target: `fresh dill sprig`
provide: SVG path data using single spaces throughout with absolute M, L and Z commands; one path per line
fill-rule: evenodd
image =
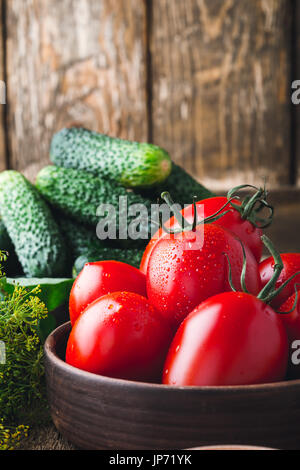
M 0 357 L 0 447 L 10 448 L 20 440 L 20 436 L 25 436 L 28 432 L 27 425 L 31 425 L 43 420 L 43 417 L 47 416 L 47 404 L 45 388 L 43 357 L 43 346 L 38 334 L 38 325 L 41 320 L 47 317 L 48 313 L 45 305 L 39 298 L 40 288 L 36 287 L 30 290 L 16 285 L 13 293 L 4 295 L 0 301 L 0 338 L 2 353 Z M 0 261 L 5 260 L 5 254 L 0 252 Z
M 42 388 L 44 372 L 43 361 L 43 348 L 37 333 L 38 322 L 47 316 L 47 311 L 45 306 L 36 295 L 39 291 L 36 287 L 28 293 L 25 288 L 16 286 L 13 294 L 0 302 L 0 340 L 3 342 L 5 351 L 5 363 L 0 366 L 0 403 L 1 417 L 5 419 L 14 419 L 35 400 L 43 398 L 43 392 Z
M 3 251 L 0 251 L 0 264 L 1 262 L 2 263 L 7 261 L 8 253 Z M 1 264 L 0 265 L 0 278 L 4 276 L 6 274 L 2 271 L 2 267 Z
M 20 425 L 13 428 L 5 425 L 3 420 L 0 420 L 0 451 L 9 450 L 13 450 L 19 446 L 21 440 L 28 437 L 28 430 L 29 430 L 28 426 Z

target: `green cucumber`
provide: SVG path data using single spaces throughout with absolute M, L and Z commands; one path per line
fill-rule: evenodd
M 118 261 L 129 264 L 139 269 L 140 264 L 143 254 L 143 250 L 133 249 L 122 249 L 107 247 L 108 248 L 103 248 L 98 251 L 91 251 L 84 254 L 78 257 L 75 262 L 73 269 L 73 276 L 76 277 L 81 271 L 86 263 L 99 261 L 112 260 Z
M 81 128 L 64 129 L 54 135 L 51 143 L 50 154 L 51 161 L 58 166 L 86 171 L 100 177 L 109 178 L 128 188 L 151 187 L 164 181 L 170 174 L 172 165 L 170 157 L 166 151 L 159 147 L 148 143 L 139 143 L 111 137 Z
M 173 163 L 172 171 L 170 175 L 165 182 L 157 187 L 153 193 L 152 191 L 152 197 L 160 198 L 162 192 L 166 191 L 169 192 L 174 202 L 179 204 L 183 206 L 192 203 L 195 196 L 198 202 L 203 199 L 210 198 L 216 195 L 213 193 L 196 180 L 181 167 Z M 147 195 L 146 191 L 144 194 Z
M 116 226 L 116 238 L 119 239 L 120 229 L 127 229 L 128 225 L 135 220 L 140 215 L 128 216 L 128 208 L 134 204 L 140 204 L 147 213 L 148 217 L 142 219 L 138 225 L 139 240 L 132 240 L 124 235 L 122 242 L 123 246 L 136 245 L 145 245 L 150 236 L 152 225 L 150 214 L 151 210 L 151 200 L 124 188 L 111 180 L 98 178 L 87 172 L 53 166 L 48 166 L 41 170 L 37 176 L 36 186 L 39 191 L 52 206 L 71 218 L 80 223 L 89 225 L 95 230 L 99 222 Z M 114 210 L 114 214 L 109 214 L 104 211 L 101 215 L 97 215 L 97 209 L 104 204 L 110 204 Z M 120 204 L 120 197 L 127 205 Z
M 31 277 L 63 277 L 65 270 L 65 249 L 62 237 L 56 224 L 49 208 L 36 189 L 25 177 L 16 171 L 9 170 L 0 173 L 0 205 L 1 215 L 9 236 L 15 248 L 16 253 L 26 276 Z
M 69 218 L 57 214 L 55 218 L 63 235 L 65 239 L 66 245 L 68 246 L 71 257 L 73 261 L 81 255 L 89 251 L 95 252 L 99 251 L 104 248 L 106 244 L 97 238 L 96 231 L 86 227 L 75 222 Z

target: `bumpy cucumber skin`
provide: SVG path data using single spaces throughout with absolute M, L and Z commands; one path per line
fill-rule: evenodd
M 137 268 L 139 268 L 143 254 L 143 250 L 133 249 L 127 249 L 127 250 L 115 248 L 106 247 L 101 249 L 97 251 L 88 251 L 84 254 L 78 257 L 75 262 L 73 269 L 73 277 L 76 277 L 81 271 L 86 263 L 93 262 L 110 260 L 114 260 L 129 264 Z
M 65 269 L 65 249 L 62 237 L 56 224 L 49 208 L 37 191 L 24 176 L 16 171 L 10 170 L 0 173 L 0 206 L 2 219 L 14 246 L 17 255 L 26 276 L 31 277 L 63 277 Z
M 100 177 L 107 177 L 128 188 L 141 188 L 151 187 L 165 181 L 171 171 L 172 165 L 170 157 L 166 151 L 159 147 L 152 144 L 133 142 L 111 137 L 81 128 L 64 129 L 54 135 L 51 143 L 50 154 L 51 161 L 58 166 L 86 171 Z
M 198 201 L 215 196 L 216 195 L 199 183 L 181 167 L 173 163 L 172 171 L 170 175 L 164 183 L 160 185 L 156 188 L 154 193 L 152 193 L 152 197 L 160 198 L 162 192 L 166 191 L 169 192 L 174 202 L 183 205 L 192 204 L 194 195 Z M 147 195 L 148 191 L 143 193 Z
M 109 204 L 113 205 L 115 209 L 117 229 L 117 236 L 119 228 L 118 222 L 128 214 L 124 207 L 119 208 L 119 199 L 122 195 L 127 197 L 127 207 L 133 204 L 141 204 L 147 208 L 149 216 L 148 219 L 141 222 L 140 228 L 141 236 L 139 240 L 122 240 L 124 246 L 133 245 L 137 244 L 141 246 L 146 244 L 151 232 L 150 209 L 151 211 L 151 200 L 124 188 L 111 180 L 98 178 L 87 172 L 53 166 L 48 166 L 41 170 L 38 175 L 36 181 L 36 187 L 45 198 L 53 206 L 80 223 L 87 224 L 95 229 L 101 218 L 97 213 L 97 208 L 102 204 Z M 128 217 L 128 223 L 132 222 L 136 217 Z M 102 218 L 106 219 L 106 215 Z
M 63 217 L 59 214 L 55 214 L 55 217 L 68 247 L 73 266 L 72 274 L 75 278 L 83 268 L 86 263 L 90 262 L 108 260 L 115 260 L 130 264 L 135 267 L 139 268 L 144 250 L 138 249 L 123 249 L 115 247 L 111 247 L 97 238 L 96 233 L 92 230 L 84 226 L 78 224 L 69 218 Z
M 62 216 L 56 213 L 56 219 L 59 227 L 64 237 L 70 253 L 73 262 L 82 255 L 87 252 L 98 252 L 105 248 L 105 244 L 100 240 L 97 237 L 95 230 L 93 230 L 77 223 L 70 219 Z

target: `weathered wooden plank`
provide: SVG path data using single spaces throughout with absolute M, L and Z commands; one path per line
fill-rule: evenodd
M 287 198 L 283 197 L 285 196 L 284 192 L 275 193 L 271 193 L 270 201 L 274 203 L 275 210 L 273 224 L 266 230 L 266 234 L 270 237 L 277 248 L 281 253 L 290 252 L 300 252 L 300 240 L 299 236 L 300 226 L 300 220 L 299 216 L 300 210 L 300 191 L 294 191 L 290 188 L 287 188 L 286 193 Z M 290 195 L 294 196 L 294 200 L 291 200 Z
M 293 105 L 293 124 L 294 128 L 292 133 L 294 141 L 293 150 L 295 153 L 294 157 L 295 161 L 293 168 L 293 170 L 296 174 L 295 175 L 294 180 L 300 187 L 300 84 L 299 86 L 300 80 L 300 2 L 296 0 L 292 0 L 294 8 L 294 30 L 293 32 L 295 36 L 293 39 L 294 43 L 293 52 L 293 56 L 292 60 L 294 61 L 293 68 L 294 74 L 293 81 L 296 80 L 297 82 L 297 89 L 293 89 L 293 93 L 296 92 L 296 104 Z
M 290 3 L 285 0 L 165 0 L 153 0 L 153 16 L 151 42 L 153 72 L 153 141 L 167 149 L 176 161 L 198 177 L 210 187 L 216 189 L 246 182 L 257 182 L 267 175 L 270 185 L 287 184 L 289 180 L 290 138 Z
M 96 1 L 84 0 L 9 0 L 7 31 L 7 62 L 8 80 L 10 157 L 12 166 L 31 176 L 48 161 L 49 140 L 55 131 L 67 125 L 76 124 L 116 136 L 140 140 L 147 140 L 146 78 L 145 65 L 146 19 L 144 5 L 140 0 L 100 0 Z
M 5 37 L 5 0 L 2 0 L 0 4 L 0 171 L 6 170 L 7 162 L 6 148 L 5 123 L 5 116 L 6 110 L 5 106 L 6 98 L 5 67 L 5 43 L 4 45 Z

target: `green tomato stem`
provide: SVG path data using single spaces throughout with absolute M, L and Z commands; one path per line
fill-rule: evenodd
M 232 198 L 237 192 L 246 188 L 256 189 L 254 196 L 247 195 L 244 199 L 241 205 L 239 205 L 232 203 L 232 207 L 236 209 L 240 213 L 242 220 L 249 220 L 255 227 L 260 228 L 266 228 L 272 223 L 274 211 L 273 207 L 266 201 L 267 196 L 267 192 L 265 188 L 258 188 L 252 185 L 240 185 L 230 190 L 227 195 L 228 200 Z M 260 218 L 258 215 L 258 213 L 265 208 L 269 210 L 269 216 Z
M 198 221 L 197 206 L 196 207 L 195 197 L 193 201 L 194 213 L 193 223 L 191 224 L 184 218 L 174 202 L 168 192 L 162 192 L 161 197 L 167 204 L 173 212 L 176 219 L 180 227 L 179 229 L 170 229 L 166 228 L 162 222 L 162 218 L 160 213 L 160 225 L 166 233 L 172 234 L 179 233 L 185 231 L 195 231 L 198 225 L 201 225 L 211 223 L 221 218 L 226 214 L 230 212 L 230 209 L 224 212 L 222 212 L 235 198 L 226 202 L 217 212 L 210 216 L 202 220 Z
M 272 277 L 268 283 L 264 287 L 260 292 L 257 297 L 263 301 L 265 301 L 270 298 L 270 293 L 274 291 L 276 283 L 279 277 L 284 266 L 279 252 L 277 250 L 271 240 L 265 235 L 260 238 L 267 249 L 268 249 L 272 256 L 275 262 L 274 267 L 274 272 Z

